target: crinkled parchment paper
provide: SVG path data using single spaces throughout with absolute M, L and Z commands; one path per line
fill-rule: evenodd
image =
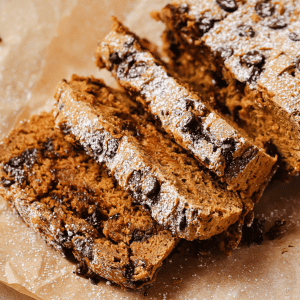
M 126 291 L 103 279 L 96 287 L 89 281 L 73 274 L 76 265 L 63 258 L 43 241 L 39 236 L 29 229 L 17 214 L 8 207 L 4 200 L 0 198 L 0 281 L 13 288 L 36 299 L 184 299 L 297 299 L 300 292 L 299 278 L 300 270 L 300 182 L 299 178 L 295 178 L 288 184 L 274 182 L 269 186 L 256 209 L 257 216 L 267 218 L 266 228 L 270 228 L 276 220 L 283 218 L 288 221 L 287 231 L 275 240 L 266 240 L 262 245 L 242 246 L 229 257 L 224 255 L 202 256 L 190 255 L 193 245 L 186 242 L 184 254 L 174 253 L 164 264 L 155 283 L 148 290 L 134 291 Z M 96 70 L 93 57 L 98 41 L 108 32 L 111 25 L 110 16 L 114 14 L 139 34 L 157 43 L 163 26 L 150 19 L 149 12 L 153 9 L 160 9 L 167 1 L 153 0 L 92 0 L 88 1 L 80 0 L 1 0 L 0 5 L 0 36 L 3 40 L 0 46 L 0 136 L 4 136 L 18 121 L 51 106 L 56 84 L 63 78 L 69 79 L 72 73 L 103 77 L 108 84 L 116 85 L 107 72 Z

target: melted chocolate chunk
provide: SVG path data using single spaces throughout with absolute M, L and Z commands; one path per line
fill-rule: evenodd
M 191 112 L 187 112 L 186 116 L 182 122 L 181 123 L 181 130 L 184 132 L 195 132 L 198 127 L 198 123 L 195 115 Z
M 294 32 L 290 32 L 288 36 L 290 40 L 291 39 L 293 41 L 300 41 L 300 33 Z
M 86 140 L 88 148 L 90 149 L 95 156 L 98 156 L 102 154 L 103 150 L 103 145 L 105 137 L 104 133 L 103 133 L 96 131 L 96 132 L 87 137 Z
M 131 67 L 128 72 L 127 77 L 131 78 L 131 79 L 139 77 L 145 73 L 148 68 L 148 65 L 144 62 L 139 62 L 131 66 Z
M 186 213 L 186 209 L 184 208 L 180 217 L 179 227 L 182 232 L 186 227 L 187 225 L 185 211 Z
M 117 52 L 113 52 L 115 53 L 111 53 L 109 59 L 109 60 L 112 64 L 112 66 L 115 65 L 119 65 L 122 61 L 123 60 L 119 57 L 119 53 Z
M 285 232 L 286 228 L 285 230 L 286 221 L 284 220 L 276 220 L 275 223 L 267 233 L 267 237 L 268 236 L 270 240 L 273 240 Z
M 153 176 L 149 176 L 143 181 L 142 186 L 142 191 L 144 195 L 153 200 L 157 197 L 160 191 L 160 184 L 157 178 Z
M 255 36 L 255 32 L 251 26 L 247 25 L 243 24 L 245 25 L 241 25 L 237 27 L 237 32 L 239 36 L 244 37 L 253 37 Z
M 137 170 L 133 171 L 129 178 L 128 182 L 131 187 L 131 190 L 136 193 L 139 194 L 141 193 L 142 187 L 142 172 L 140 171 L 135 171 Z
M 274 157 L 277 155 L 278 155 L 278 150 L 276 146 L 270 141 L 267 141 L 264 145 L 265 148 L 267 153 L 271 156 Z
M 91 260 L 93 259 L 93 239 L 91 238 L 87 238 L 83 239 L 76 239 L 74 242 L 74 244 L 75 250 L 79 252 L 82 256 L 87 258 Z
M 83 261 L 82 261 L 76 266 L 75 273 L 77 275 L 82 276 L 86 275 L 89 269 L 88 268 L 85 262 Z
M 104 216 L 103 215 L 99 210 L 100 209 L 96 209 L 93 213 L 93 214 L 88 216 L 86 219 L 86 221 L 94 227 L 99 231 L 101 228 L 101 220 L 104 220 L 108 218 Z
M 10 180 L 3 178 L 2 179 L 1 184 L 5 187 L 7 188 L 14 184 L 16 182 L 14 180 Z
M 108 141 L 107 146 L 106 156 L 110 159 L 111 159 L 116 155 L 118 148 L 119 144 L 119 140 L 117 139 L 112 139 Z
M 300 55 L 297 57 L 296 58 L 294 62 L 296 68 L 300 73 Z
M 223 59 L 225 60 L 232 56 L 233 54 L 233 49 L 230 47 L 224 46 L 226 47 L 222 47 L 218 48 L 216 52 L 217 52 L 217 56 L 219 56 Z
M 210 30 L 214 25 L 214 19 L 207 17 L 205 18 L 201 18 L 195 25 L 199 32 L 200 36 L 202 36 Z
M 125 271 L 122 272 L 123 276 L 127 279 L 129 280 L 133 277 L 135 270 L 135 268 L 132 262 L 131 262 L 125 265 Z
M 223 141 L 223 143 L 221 147 L 222 154 L 225 158 L 226 163 L 231 162 L 233 158 L 233 154 L 235 151 L 235 146 L 236 142 L 235 142 L 234 138 L 227 138 L 227 139 Z
M 279 17 L 274 17 L 270 18 L 270 19 L 267 24 L 268 27 L 272 29 L 282 29 L 286 27 L 287 25 L 287 23 L 284 16 L 277 16 Z
M 235 0 L 216 0 L 217 4 L 224 10 L 228 12 L 233 12 L 237 10 L 238 8 L 237 4 Z
M 268 0 L 262 0 L 264 1 L 260 1 L 256 4 L 255 9 L 256 13 L 262 18 L 269 17 L 273 15 L 275 11 L 275 6 Z
M 12 158 L 5 164 L 3 168 L 7 175 L 9 175 L 13 177 L 14 178 L 9 180 L 9 181 L 13 181 L 18 183 L 18 184 L 22 186 L 22 185 L 25 180 L 25 172 L 24 167 L 26 167 L 27 171 L 31 169 L 37 159 L 37 149 L 26 149 L 22 154 L 16 157 Z
M 66 135 L 70 133 L 71 131 L 71 126 L 70 126 L 66 123 L 64 123 L 60 125 L 60 130 Z
M 256 50 L 251 50 L 241 57 L 241 62 L 246 64 L 249 67 L 254 66 L 258 66 L 263 64 L 265 59 L 264 55 L 260 52 Z
M 249 228 L 246 224 L 243 228 L 243 239 L 248 245 L 253 244 L 255 243 L 259 245 L 263 242 L 264 238 L 265 226 L 265 219 L 260 219 L 254 218 L 252 225 Z

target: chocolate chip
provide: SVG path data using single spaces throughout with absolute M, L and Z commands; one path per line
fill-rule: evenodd
M 283 233 L 284 233 L 286 229 L 285 230 L 286 221 L 284 220 L 276 220 L 275 223 L 270 229 L 267 233 L 267 237 L 268 236 L 270 240 L 273 240 L 279 236 Z
M 179 44 L 175 43 L 170 43 L 169 48 L 169 50 L 173 53 L 174 57 L 173 59 L 176 60 L 180 57 L 181 52 L 180 49 Z
M 267 26 L 272 29 L 282 29 L 286 27 L 287 25 L 287 23 L 284 16 L 277 16 L 279 17 L 275 17 L 269 18 L 271 19 L 267 22 Z
M 239 36 L 244 37 L 254 37 L 255 35 L 255 33 L 252 27 L 248 25 L 243 24 L 245 25 L 241 25 L 237 27 L 237 32 Z
M 248 245 L 253 244 L 255 243 L 259 245 L 263 242 L 264 238 L 265 226 L 265 219 L 260 219 L 254 218 L 252 225 L 249 228 L 246 224 L 243 228 L 243 239 Z
M 275 157 L 277 154 L 278 156 L 278 150 L 276 146 L 270 141 L 268 141 L 264 143 L 264 148 L 265 146 L 266 151 L 270 156 Z
M 134 266 L 132 262 L 131 262 L 125 265 L 125 271 L 122 272 L 123 276 L 127 279 L 129 280 L 133 277 L 135 270 Z
M 85 262 L 83 261 L 81 261 L 76 267 L 75 274 L 81 276 L 82 276 L 86 275 L 89 269 L 88 268 Z
M 66 123 L 64 123 L 60 125 L 60 129 L 63 133 L 67 135 L 68 134 L 71 132 L 71 126 L 70 126 Z
M 235 142 L 234 138 L 227 138 L 227 139 L 223 141 L 221 148 L 222 155 L 224 156 L 226 163 L 231 162 L 233 158 L 233 154 L 235 151 L 235 146 L 236 142 Z
M 238 8 L 237 4 L 235 0 L 216 0 L 217 4 L 224 10 L 228 12 L 233 12 L 237 10 Z
M 231 47 L 227 46 L 223 47 L 218 48 L 216 52 L 217 52 L 217 56 L 221 56 L 220 57 L 225 60 L 232 56 L 233 54 L 233 49 Z
M 109 60 L 112 64 L 113 65 L 119 65 L 122 61 L 123 60 L 119 57 L 119 53 L 117 52 L 115 52 L 111 54 L 110 53 Z
M 187 4 L 185 3 L 184 3 L 180 5 L 177 10 L 178 10 L 178 13 L 183 14 L 188 12 L 189 10 L 189 8 Z
M 127 76 L 128 77 L 132 79 L 135 78 L 139 77 L 145 73 L 148 68 L 147 64 L 144 62 L 140 62 L 135 64 L 129 69 Z
M 101 155 L 103 151 L 103 145 L 105 138 L 105 134 L 101 132 L 97 131 L 93 133 L 86 137 L 86 142 L 88 149 L 92 151 L 92 152 L 96 157 Z
M 241 62 L 246 64 L 248 67 L 255 66 L 263 64 L 265 58 L 264 57 L 262 53 L 256 50 L 251 50 L 241 57 Z
M 100 211 L 96 208 L 94 212 L 86 218 L 86 220 L 87 222 L 98 230 L 99 230 L 101 225 L 102 215 Z
M 186 115 L 182 122 L 180 123 L 181 129 L 184 132 L 195 132 L 198 126 L 196 117 L 193 113 L 189 111 Z
M 142 191 L 144 195 L 153 200 L 157 197 L 160 191 L 160 184 L 157 178 L 151 175 L 145 178 L 145 179 L 142 183 Z
M 202 36 L 210 30 L 214 25 L 214 19 L 207 17 L 208 18 L 203 18 L 198 21 L 197 21 L 195 25 L 199 32 L 200 36 Z
M 187 224 L 186 219 L 186 214 L 185 216 L 186 209 L 184 208 L 182 212 L 182 215 L 180 217 L 179 227 L 180 231 L 182 231 L 186 228 Z
M 8 187 L 9 187 L 16 182 L 14 180 L 10 180 L 3 178 L 1 182 L 2 185 L 7 188 Z
M 16 157 L 12 158 L 5 164 L 3 168 L 7 175 L 9 175 L 13 177 L 14 178 L 9 180 L 16 182 L 20 185 L 22 186 L 22 185 L 25 180 L 25 171 L 24 166 L 28 170 L 32 168 L 37 159 L 37 149 L 26 149 L 22 154 Z
M 300 55 L 297 57 L 296 58 L 294 61 L 295 66 L 298 71 L 300 72 Z
M 79 238 L 74 241 L 74 246 L 75 250 L 79 252 L 82 256 L 87 258 L 91 260 L 93 259 L 93 239 L 91 238 L 85 238 L 83 239 Z
M 274 14 L 275 10 L 275 6 L 268 0 L 263 0 L 258 2 L 255 7 L 255 10 L 258 15 L 263 18 L 272 16 Z
M 142 187 L 142 181 L 141 183 L 142 177 L 142 173 L 139 169 L 139 171 L 134 170 L 130 176 L 128 180 L 129 186 L 131 186 L 131 190 L 136 193 L 139 194 L 141 193 Z
M 116 155 L 118 148 L 119 144 L 119 140 L 117 139 L 110 139 L 107 144 L 107 148 L 106 155 L 109 159 L 111 159 Z
M 292 32 L 290 32 L 288 36 L 292 41 L 300 41 L 300 33 Z

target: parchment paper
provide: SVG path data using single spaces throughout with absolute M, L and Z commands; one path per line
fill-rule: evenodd
M 275 240 L 266 240 L 262 245 L 242 246 L 229 257 L 222 254 L 207 256 L 195 255 L 192 244 L 186 242 L 182 247 L 182 252 L 174 254 L 165 262 L 153 286 L 146 290 L 134 291 L 126 291 L 104 279 L 96 286 L 89 281 L 73 274 L 76 265 L 63 258 L 26 225 L 18 215 L 8 207 L 4 200 L 0 198 L 0 281 L 25 294 L 37 299 L 175 299 L 298 299 L 300 291 L 299 279 L 300 269 L 300 216 L 300 178 L 293 178 L 289 184 L 274 182 L 269 186 L 256 209 L 256 215 L 267 219 L 266 228 L 270 228 L 276 219 L 288 220 L 287 231 Z M 114 14 L 137 33 L 159 44 L 159 37 L 163 29 L 163 25 L 155 22 L 149 16 L 150 10 L 162 8 L 168 1 L 146 0 L 120 1 L 116 0 L 67 0 L 43 1 L 25 0 L 1 0 L 0 5 L 0 36 L 3 40 L 0 46 L 0 135 L 4 136 L 21 119 L 44 109 L 50 109 L 56 84 L 63 78 L 69 79 L 71 74 L 90 75 L 104 78 L 109 85 L 116 85 L 107 72 L 96 70 L 93 57 L 98 41 L 109 31 L 111 24 L 109 17 Z

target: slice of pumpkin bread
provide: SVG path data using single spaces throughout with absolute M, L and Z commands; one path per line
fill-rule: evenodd
M 160 122 L 162 127 L 179 145 L 188 150 L 205 166 L 217 175 L 221 181 L 226 182 L 228 188 L 239 192 L 242 198 L 252 197 L 256 202 L 275 171 L 273 167 L 277 159 L 268 155 L 265 150 L 257 147 L 249 140 L 218 115 L 207 102 L 203 101 L 197 94 L 190 91 L 188 87 L 170 75 L 159 59 L 146 48 L 141 40 L 114 18 L 113 28 L 99 45 L 96 54 L 96 63 L 100 68 L 105 67 L 110 70 L 119 83 Z
M 154 125 L 146 120 L 146 115 L 138 112 L 138 106 L 126 97 L 105 86 L 103 81 L 92 78 L 73 76 L 70 82 L 62 81 L 59 85 L 55 96 L 58 102 L 56 113 L 56 123 L 66 135 L 67 139 L 74 144 L 79 144 L 100 163 L 104 162 L 121 187 L 131 194 L 133 198 L 151 212 L 152 217 L 160 224 L 170 229 L 174 235 L 190 240 L 197 239 L 206 239 L 224 231 L 232 224 L 237 221 L 242 211 L 242 201 L 238 194 L 229 190 L 227 185 L 219 180 L 212 177 L 206 169 L 198 164 L 198 162 L 183 149 L 171 140 L 166 133 L 158 131 Z M 245 207 L 247 211 L 253 207 L 250 199 Z
M 31 117 L 31 121 L 25 121 L 16 127 L 8 137 L 4 139 L 0 146 L 0 192 L 17 210 L 26 223 L 42 236 L 44 240 L 62 254 L 72 252 L 80 264 L 79 270 L 81 275 L 91 272 L 114 282 L 123 287 L 138 288 L 155 280 L 157 272 L 165 259 L 180 239 L 172 236 L 171 232 L 159 226 L 143 208 L 119 186 L 113 178 L 109 176 L 103 165 L 97 163 L 80 148 L 76 148 L 66 141 L 61 131 L 55 128 L 53 112 Z
M 185 0 L 171 2 L 158 13 L 153 13 L 154 17 L 164 22 L 167 29 L 163 36 L 165 49 L 171 59 L 170 63 L 181 79 L 190 84 L 208 100 L 213 99 L 216 108 L 248 133 L 257 145 L 264 147 L 271 153 L 278 153 L 282 173 L 286 176 L 299 174 L 300 168 L 300 133 L 299 122 L 300 108 L 299 104 L 300 96 L 300 5 L 298 0 L 285 0 L 279 1 L 273 0 L 221 1 L 209 0 L 205 1 Z

